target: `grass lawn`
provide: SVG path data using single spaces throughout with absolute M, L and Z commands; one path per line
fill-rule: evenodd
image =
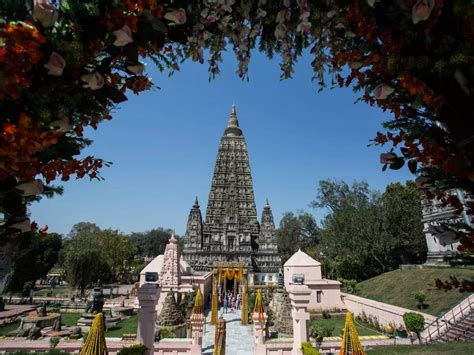
M 68 313 L 61 313 L 61 323 L 66 326 L 77 326 L 77 322 L 80 317 L 81 317 L 81 313 L 72 313 L 66 312 Z
M 5 325 L 0 327 L 0 336 L 8 336 L 10 332 L 18 329 L 20 324 L 20 322 L 19 320 L 15 322 L 7 325 Z
M 449 354 L 464 355 L 474 355 L 474 342 L 456 342 L 458 343 L 436 344 L 421 345 L 405 346 L 388 346 L 376 348 L 372 350 L 368 350 L 367 353 L 369 355 L 395 355 L 399 354 L 422 355 L 437 355 L 441 354 L 445 355 Z
M 467 279 L 474 280 L 474 269 L 462 268 L 425 268 L 419 269 L 397 270 L 388 272 L 358 284 L 358 293 L 357 295 L 378 301 L 414 310 L 420 311 L 417 307 L 417 302 L 414 297 L 415 292 L 421 290 L 425 292 L 427 296 L 425 303 L 429 306 L 421 311 L 435 316 L 441 315 L 469 295 L 466 293 L 461 293 L 456 290 L 446 292 L 435 287 L 435 278 L 446 279 L 450 276 L 454 276 L 460 279 Z
M 343 328 L 345 324 L 345 317 L 332 317 L 328 319 L 319 318 L 315 318 L 311 320 L 311 324 L 315 323 L 328 326 L 329 327 L 333 327 L 334 329 L 331 336 L 340 336 Z M 378 335 L 383 334 L 376 331 L 362 326 L 356 323 L 356 328 L 359 335 Z
M 52 289 L 48 287 L 49 288 L 44 288 L 37 290 L 34 292 L 34 296 L 39 297 L 69 297 L 75 292 L 69 287 L 60 287 L 54 288 Z
M 118 323 L 117 326 L 108 329 L 106 333 L 106 337 L 122 337 L 123 334 L 135 334 L 137 333 L 138 321 L 138 317 L 137 315 L 133 315 L 133 316 Z

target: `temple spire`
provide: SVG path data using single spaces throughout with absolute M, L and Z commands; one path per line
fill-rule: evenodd
M 195 201 L 193 207 L 195 208 L 199 208 L 199 205 L 198 198 L 196 195 Z
M 237 117 L 235 104 L 233 104 L 230 116 L 227 127 L 224 132 L 224 135 L 229 136 L 241 136 L 242 134 Z
M 228 127 L 239 127 L 239 125 L 236 113 L 236 108 L 234 103 L 232 106 L 231 114 L 228 123 Z

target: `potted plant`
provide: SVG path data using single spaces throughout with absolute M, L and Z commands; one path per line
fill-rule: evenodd
M 401 338 L 407 338 L 408 335 L 406 330 L 404 326 L 401 323 L 396 330 L 396 335 Z

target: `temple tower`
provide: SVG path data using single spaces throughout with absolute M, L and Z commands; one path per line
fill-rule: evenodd
M 247 145 L 238 121 L 234 104 L 229 119 L 220 142 L 210 191 L 204 224 L 202 223 L 200 210 L 197 199 L 190 212 L 184 243 L 183 255 L 195 270 L 211 270 L 215 262 L 232 261 L 244 262 L 255 276 L 257 281 L 266 282 L 276 282 L 280 264 L 280 260 L 278 255 L 273 217 L 268 201 L 265 206 L 262 214 L 262 225 L 258 223 Z

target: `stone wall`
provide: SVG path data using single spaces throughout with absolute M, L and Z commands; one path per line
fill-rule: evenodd
M 22 340 L 18 339 L 14 340 L 10 339 L 2 339 L 0 342 L 0 353 L 23 351 L 24 352 L 44 352 L 50 350 L 49 339 L 32 341 L 28 340 Z M 193 347 L 191 343 L 191 339 L 180 339 L 179 342 L 174 339 L 170 339 L 169 341 L 162 341 L 154 344 L 154 355 L 198 355 L 195 349 L 192 351 Z M 75 342 L 67 341 L 61 341 L 56 348 L 57 349 L 72 353 L 79 353 L 83 345 L 82 341 L 80 340 Z M 107 344 L 107 350 L 109 355 L 115 355 L 124 347 L 133 345 L 136 342 L 124 341 L 109 341 Z
M 341 299 L 347 310 L 351 312 L 356 316 L 360 316 L 364 312 L 367 316 L 371 316 L 377 318 L 378 322 L 383 326 L 393 323 L 397 326 L 401 324 L 404 325 L 403 316 L 406 313 L 415 311 L 368 299 L 345 293 L 341 293 Z M 436 319 L 434 316 L 420 312 L 415 312 L 423 315 L 425 319 L 425 327 Z

